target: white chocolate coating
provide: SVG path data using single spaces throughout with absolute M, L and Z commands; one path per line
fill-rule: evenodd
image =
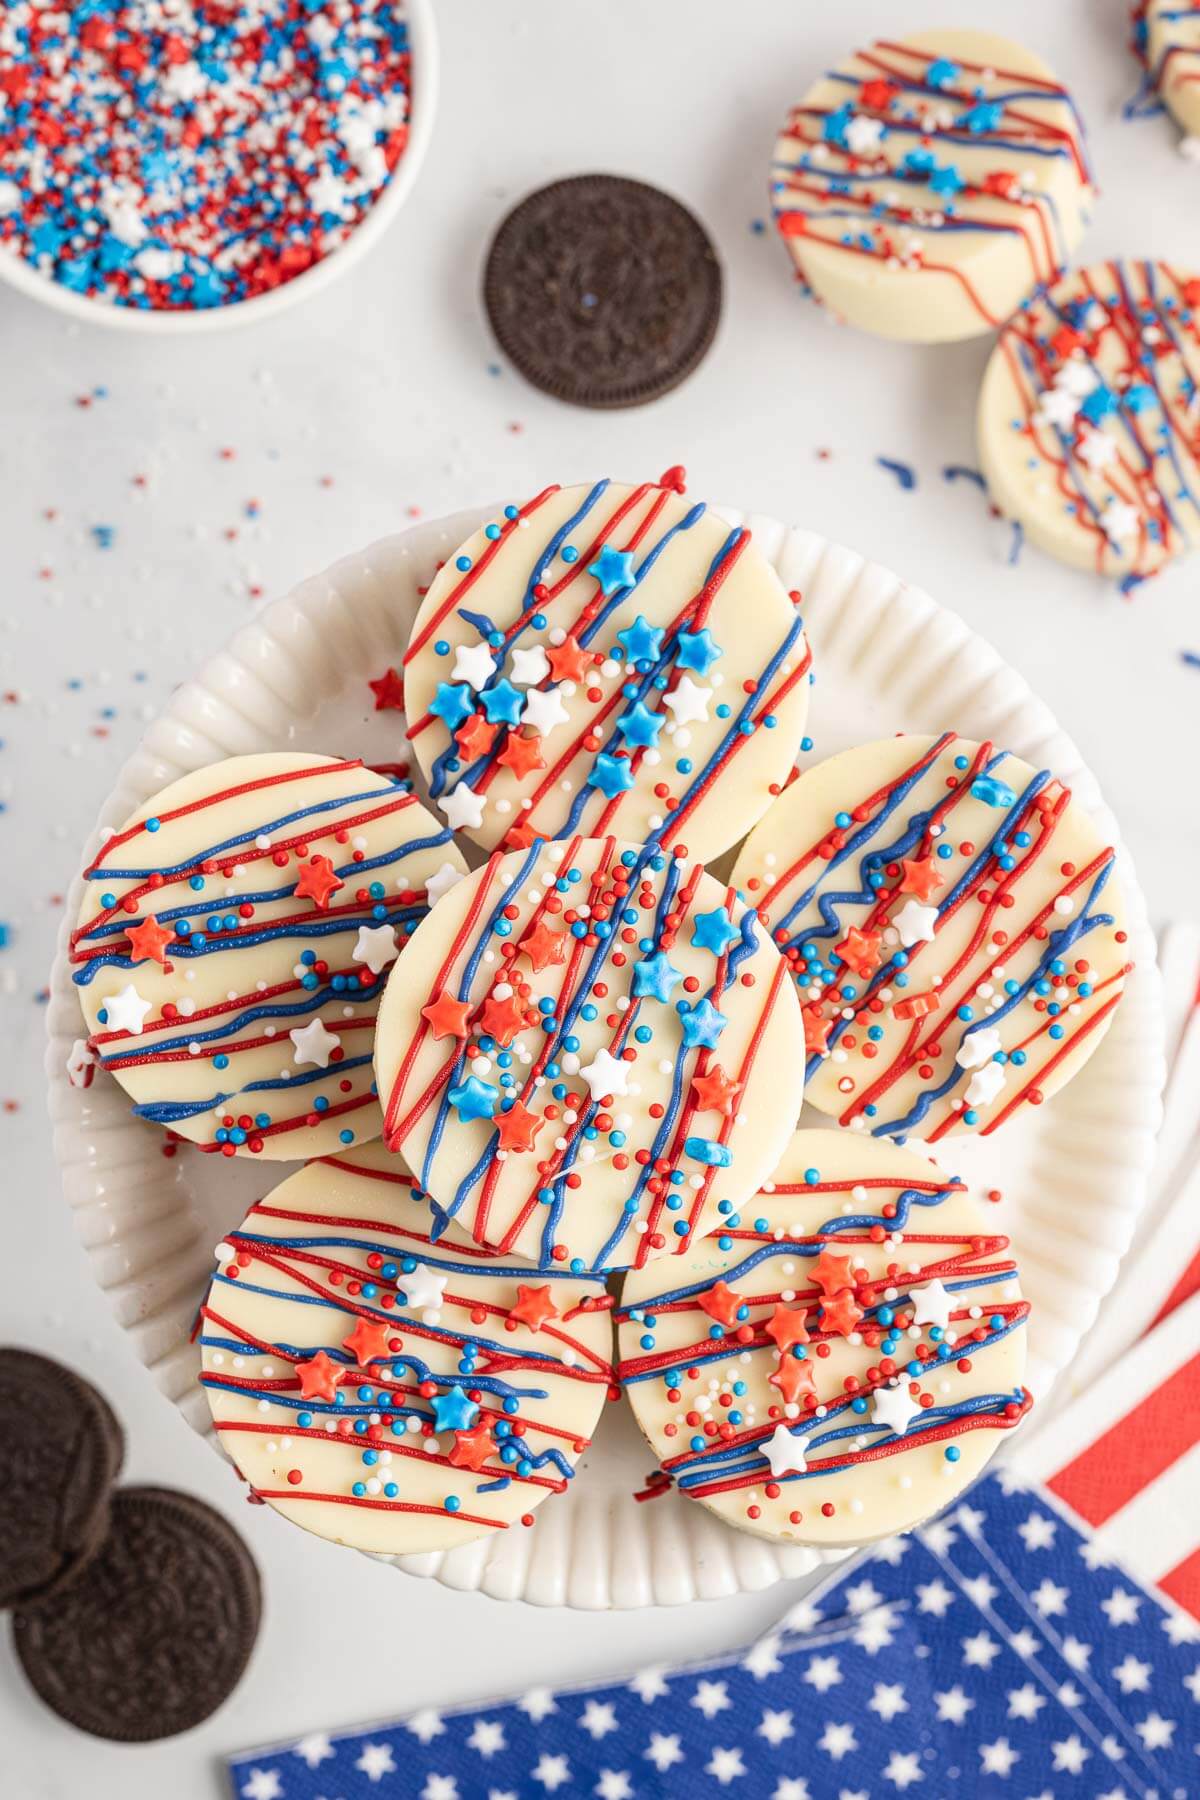
M 937 343 L 979 335 L 1000 324 L 1036 287 L 1055 279 L 1081 238 L 1093 194 L 1082 127 L 1069 96 L 1045 63 L 1022 46 L 976 30 L 920 31 L 855 52 L 815 83 L 791 115 L 777 143 L 772 171 L 772 201 L 777 223 L 801 279 L 822 303 L 850 323 L 888 338 Z
M 427 909 L 425 884 L 442 870 L 442 884 L 466 871 L 463 859 L 444 828 L 406 791 L 361 764 L 307 753 L 265 753 L 226 760 L 182 778 L 159 793 L 104 842 L 85 875 L 85 895 L 70 948 L 91 1049 L 128 1092 L 139 1115 L 211 1150 L 281 1159 L 321 1154 L 378 1136 L 382 1119 L 371 1088 L 375 1012 L 395 949 Z
M 899 736 L 837 754 L 800 775 L 744 845 L 730 878 L 763 918 L 790 961 L 802 999 L 809 1058 L 806 1098 L 846 1126 L 880 1137 L 938 1139 L 962 1131 L 992 1132 L 1022 1104 L 1038 1104 L 1064 1084 L 1096 1048 L 1119 999 L 1128 965 L 1123 906 L 1109 848 L 1060 782 L 1007 753 L 945 735 Z
M 986 1210 L 924 1156 L 823 1130 L 796 1132 L 773 1182 L 748 1204 L 736 1229 L 693 1242 L 683 1259 L 658 1262 L 626 1276 L 618 1316 L 619 1374 L 641 1428 L 679 1489 L 735 1525 L 763 1536 L 835 1548 L 909 1529 L 950 1502 L 976 1475 L 1029 1405 L 1021 1385 L 1027 1311 L 1006 1238 L 994 1232 Z
M 699 865 L 643 847 L 591 839 L 498 855 L 438 902 L 396 963 L 380 1011 L 375 1057 L 386 1144 L 401 1151 L 431 1199 L 481 1243 L 531 1257 L 541 1265 L 614 1270 L 673 1250 L 753 1194 L 781 1156 L 802 1104 L 803 1033 L 799 1007 L 784 964 L 750 912 Z
M 521 508 L 509 507 L 450 556 L 425 596 L 405 661 L 405 707 L 413 743 L 433 799 L 450 823 L 490 849 L 525 847 L 534 836 L 613 835 L 638 843 L 654 835 L 707 861 L 734 843 L 765 810 L 795 763 L 807 714 L 809 653 L 795 605 L 750 534 L 681 495 L 682 472 L 671 470 L 661 483 L 631 487 L 605 482 L 547 491 Z
M 1200 136 L 1200 4 L 1195 0 L 1148 0 L 1145 16 L 1147 64 L 1160 97 L 1187 136 Z
M 1002 333 L 989 361 L 980 393 L 977 429 L 980 462 L 993 503 L 1020 523 L 1029 539 L 1060 560 L 1134 584 L 1200 541 L 1200 412 L 1194 396 L 1200 377 L 1200 338 L 1194 316 L 1200 304 L 1200 278 L 1173 265 L 1133 261 L 1098 264 L 1074 271 L 1018 315 Z
M 377 1144 L 308 1165 L 272 1191 L 218 1249 L 218 1268 L 202 1315 L 202 1379 L 221 1443 L 249 1485 L 276 1510 L 317 1535 L 370 1552 L 400 1554 L 448 1548 L 517 1523 L 551 1494 L 562 1491 L 593 1431 L 611 1384 L 612 1330 L 602 1285 L 557 1271 L 540 1274 L 518 1259 L 490 1260 L 452 1228 L 437 1246 L 430 1245 L 428 1209 L 413 1203 L 404 1166 Z

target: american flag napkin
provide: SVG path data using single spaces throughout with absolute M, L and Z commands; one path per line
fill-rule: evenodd
M 887 1540 L 838 1572 L 793 1608 L 776 1631 L 738 1655 L 701 1666 L 644 1670 L 631 1678 L 585 1689 L 536 1689 L 512 1701 L 439 1711 L 348 1733 L 324 1733 L 234 1758 L 227 1771 L 234 1800 L 587 1800 L 680 1800 L 725 1795 L 738 1800 L 951 1800 L 951 1796 L 1003 1800 L 1190 1800 L 1200 1792 L 1200 1628 L 1190 1616 L 1138 1580 L 1049 1492 L 1031 1485 L 1015 1466 L 983 1479 L 951 1513 L 911 1537 Z

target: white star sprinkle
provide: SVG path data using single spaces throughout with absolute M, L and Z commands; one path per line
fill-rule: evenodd
M 438 802 L 451 829 L 456 830 L 464 828 L 476 829 L 481 826 L 486 802 L 484 796 L 475 792 L 468 784 L 461 782 Z
M 329 1032 L 320 1017 L 314 1017 L 303 1027 L 293 1029 L 288 1033 L 294 1047 L 294 1063 L 298 1066 L 311 1064 L 323 1069 L 328 1067 L 331 1052 L 340 1047 L 340 1040 L 337 1035 Z
M 934 1325 L 944 1330 L 948 1324 L 954 1303 L 953 1296 L 940 1279 L 935 1278 L 912 1292 L 913 1316 L 915 1324 Z
M 430 906 L 434 906 L 443 895 L 465 878 L 465 871 L 449 861 L 444 861 L 424 886 Z
M 671 711 L 675 728 L 680 728 L 694 722 L 706 722 L 708 718 L 708 705 L 713 693 L 713 688 L 695 684 L 688 675 L 683 675 L 674 689 L 663 694 L 663 706 Z
M 415 1312 L 439 1308 L 443 1305 L 444 1290 L 450 1277 L 438 1273 L 419 1260 L 412 1271 L 401 1270 L 398 1285 L 404 1294 L 406 1305 Z
M 920 941 L 933 942 L 935 935 L 938 917 L 938 908 L 924 905 L 911 898 L 889 921 L 899 934 L 901 944 L 907 948 Z
M 955 1062 L 960 1068 L 968 1070 L 977 1068 L 990 1061 L 1002 1046 L 1001 1034 L 996 1026 L 985 1026 L 969 1032 L 965 1035 L 955 1054 Z
M 887 1427 L 898 1436 L 903 1436 L 914 1417 L 918 1416 L 923 1409 L 910 1395 L 907 1383 L 902 1382 L 896 1387 L 880 1389 L 874 1394 L 872 1416 L 873 1422 Z
M 529 648 L 518 648 L 513 650 L 511 680 L 514 685 L 523 686 L 536 685 L 549 675 L 550 667 L 545 648 L 539 644 Z
M 455 660 L 451 673 L 451 681 L 465 683 L 475 690 L 485 687 L 492 677 L 495 667 L 495 657 L 490 647 L 482 642 L 470 646 L 460 645 L 456 647 Z
M 781 1423 L 775 1429 L 772 1437 L 759 1445 L 759 1450 L 769 1464 L 772 1476 L 776 1478 L 790 1472 L 805 1474 L 807 1468 L 804 1453 L 809 1441 L 808 1436 L 796 1436 L 785 1424 Z
M 589 1088 L 593 1101 L 598 1101 L 604 1096 L 625 1096 L 628 1090 L 629 1066 L 623 1059 L 613 1056 L 606 1048 L 601 1048 L 591 1063 L 581 1067 L 579 1072 Z
M 554 685 L 548 688 L 529 690 L 522 718 L 522 724 L 531 728 L 542 736 L 546 736 L 558 726 L 569 722 L 569 714 L 563 703 L 558 686 Z
M 394 928 L 386 922 L 376 927 L 360 926 L 352 955 L 354 961 L 364 963 L 374 975 L 395 960 L 398 953 Z
M 103 1004 L 106 1015 L 105 1031 L 125 1031 L 135 1035 L 140 1033 L 146 1016 L 152 1009 L 152 1002 L 143 999 L 131 982 L 125 986 L 119 993 L 104 1000 Z
M 991 1105 L 1003 1088 L 1007 1080 L 1006 1065 L 993 1061 L 986 1064 L 975 1072 L 967 1086 L 965 1096 L 968 1107 Z

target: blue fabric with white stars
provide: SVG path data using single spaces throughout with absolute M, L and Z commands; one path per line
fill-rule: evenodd
M 956 1509 L 912 1537 L 888 1540 L 840 1568 L 751 1649 L 700 1667 L 644 1670 L 629 1680 L 581 1690 L 536 1689 L 511 1702 L 444 1712 L 429 1708 L 402 1722 L 338 1736 L 317 1732 L 285 1747 L 237 1756 L 228 1765 L 234 1800 L 547 1800 L 683 1800 L 726 1794 L 733 1800 L 959 1800 L 1187 1800 L 1199 1791 L 1200 1628 L 1110 1563 L 1048 1496 L 1003 1472 L 983 1479 Z

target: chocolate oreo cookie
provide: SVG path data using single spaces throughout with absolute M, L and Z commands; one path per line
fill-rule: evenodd
M 109 1531 L 82 1579 L 64 1590 L 53 1604 L 15 1614 L 14 1639 L 19 1660 L 38 1695 L 62 1718 L 93 1735 L 128 1743 L 168 1737 L 199 1724 L 221 1704 L 239 1681 L 256 1639 L 262 1606 L 257 1568 L 241 1538 L 221 1515 L 189 1495 L 148 1487 L 130 1487 L 114 1493 Z
M 562 400 L 591 408 L 620 408 L 653 400 L 677 386 L 700 362 L 712 341 L 721 313 L 722 275 L 714 247 L 695 215 L 672 197 L 644 183 L 606 175 L 586 175 L 559 181 L 532 193 L 504 219 L 491 245 L 485 269 L 484 298 L 494 333 L 504 353 L 532 384 Z
M 65 1366 L 29 1351 L 0 1347 L 0 1608 L 34 1606 L 72 1582 L 97 1549 L 108 1527 L 110 1491 L 123 1459 L 123 1434 L 108 1404 L 86 1381 Z

